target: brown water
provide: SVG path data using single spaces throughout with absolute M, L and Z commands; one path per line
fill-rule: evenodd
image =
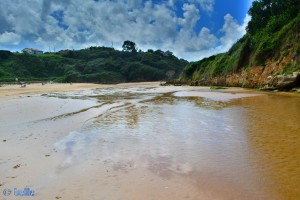
M 275 94 L 271 93 L 257 93 L 240 89 L 237 93 L 223 91 L 214 91 L 198 88 L 165 88 L 147 87 L 113 88 L 93 90 L 80 93 L 60 93 L 43 96 L 65 100 L 72 99 L 97 101 L 96 105 L 84 108 L 80 107 L 78 111 L 61 114 L 40 120 L 35 123 L 61 123 L 65 120 L 89 112 L 94 116 L 83 119 L 84 125 L 77 130 L 67 133 L 51 146 L 57 150 L 61 160 L 59 165 L 53 167 L 53 171 L 43 171 L 45 179 L 32 180 L 39 193 L 39 197 L 59 196 L 65 199 L 120 199 L 124 200 L 141 199 L 246 199 L 295 200 L 300 198 L 300 95 Z M 102 111 L 96 114 L 98 110 Z
M 258 181 L 262 183 L 266 189 L 266 193 L 272 194 L 273 199 L 300 199 L 300 112 L 300 97 L 275 95 L 265 95 L 260 97 L 241 100 L 236 104 L 247 108 L 246 116 L 247 121 L 246 132 L 247 142 L 251 151 L 249 155 L 250 166 L 255 170 L 259 177 Z

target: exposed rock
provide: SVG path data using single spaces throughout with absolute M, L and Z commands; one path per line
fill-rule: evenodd
M 293 72 L 293 77 L 295 77 L 299 76 L 300 72 Z
M 300 88 L 293 88 L 291 91 L 291 92 L 300 93 Z
M 295 87 L 299 86 L 300 82 L 300 72 L 294 72 L 293 75 L 285 75 L 269 76 L 267 77 L 266 82 L 267 84 L 261 89 L 266 90 L 277 90 L 275 89 L 282 90 L 289 90 Z

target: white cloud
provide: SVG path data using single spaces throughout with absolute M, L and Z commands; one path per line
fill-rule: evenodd
M 7 44 L 18 45 L 20 43 L 21 37 L 18 35 L 12 32 L 5 32 L 1 34 L 0 35 L 0 44 Z
M 189 2 L 194 3 L 199 3 L 202 9 L 208 12 L 212 12 L 214 8 L 214 6 L 215 0 L 189 0 Z
M 27 47 L 38 47 L 48 51 L 49 47 L 59 49 L 74 49 L 85 48 L 91 46 L 111 46 L 113 42 L 115 48 L 120 49 L 124 40 L 131 40 L 135 42 L 138 48 L 145 50 L 149 48 L 155 49 L 170 50 L 177 56 L 192 60 L 196 60 L 212 54 L 222 52 L 229 48 L 233 43 L 245 33 L 245 29 L 249 16 L 245 20 L 244 25 L 239 25 L 231 15 L 227 14 L 224 18 L 224 25 L 221 30 L 223 34 L 219 39 L 211 31 L 209 27 L 197 27 L 197 23 L 201 20 L 200 12 L 213 12 L 214 0 L 192 0 L 188 1 L 182 5 L 183 16 L 180 17 L 176 12 L 174 0 L 162 1 L 162 3 L 156 4 L 151 1 L 134 0 L 129 5 L 127 0 L 101 1 L 97 1 L 67 0 L 63 1 L 57 0 L 4 0 L 0 2 L 0 46 L 20 44 L 20 49 Z M 53 15 L 54 11 L 59 11 L 61 20 L 56 19 Z
M 174 41 L 169 48 L 177 54 L 183 57 L 190 59 L 190 55 L 198 53 L 204 50 L 210 49 L 215 46 L 218 40 L 215 35 L 213 35 L 207 27 L 202 27 L 198 33 L 195 32 L 194 29 L 200 17 L 199 11 L 195 5 L 196 4 L 183 4 L 182 10 L 184 11 L 183 16 L 185 18 L 179 18 L 179 24 L 183 26 L 176 36 Z
M 251 19 L 250 15 L 246 15 L 243 21 L 243 25 L 239 25 L 235 19 L 229 14 L 224 15 L 224 23 L 222 29 L 220 30 L 223 34 L 223 36 L 219 38 L 212 34 L 208 28 L 202 28 L 196 41 L 198 42 L 193 41 L 192 44 L 196 44 L 198 48 L 196 51 L 190 52 L 186 51 L 180 52 L 180 55 L 191 61 L 195 60 L 199 60 L 203 58 L 228 51 L 237 40 L 241 38 L 246 32 L 246 27 Z M 188 45 L 192 45 L 189 42 Z M 219 43 L 219 45 L 216 44 Z
M 185 12 L 183 14 L 184 18 L 179 21 L 180 23 L 185 29 L 192 30 L 195 26 L 197 22 L 200 18 L 199 11 L 194 4 L 183 4 L 182 10 Z
M 178 50 L 175 50 L 181 53 L 187 52 L 186 53 L 194 52 L 198 52 L 203 50 L 207 50 L 215 46 L 218 40 L 210 31 L 207 27 L 203 27 L 197 35 L 191 32 L 190 32 L 184 30 L 179 33 L 176 39 L 174 46 Z
M 223 27 L 221 31 L 224 32 L 224 36 L 220 38 L 220 41 L 222 45 L 222 51 L 227 51 L 237 40 L 243 36 L 246 32 L 245 28 L 246 28 L 249 18 L 249 17 L 250 16 L 246 15 L 243 25 L 239 25 L 237 22 L 230 14 L 226 14 L 224 17 L 224 22 L 225 20 Z

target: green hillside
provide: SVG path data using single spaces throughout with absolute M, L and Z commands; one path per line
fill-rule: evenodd
M 48 80 L 63 82 L 82 82 L 105 83 L 133 82 L 140 81 L 155 81 L 178 77 L 188 62 L 182 59 L 178 59 L 170 51 L 152 50 L 148 50 L 147 52 L 137 51 L 133 42 L 128 41 L 127 45 L 124 41 L 123 51 L 119 51 L 112 48 L 104 47 L 92 47 L 85 49 L 74 51 L 70 50 L 66 50 L 55 53 L 47 53 L 39 55 L 34 55 L 23 53 L 12 53 L 8 51 L 0 51 L 0 82 L 8 82 L 15 81 L 16 78 L 23 81 L 50 81 Z
M 300 70 L 300 0 L 260 0 L 254 1 L 249 11 L 252 18 L 247 27 L 247 34 L 234 44 L 228 52 L 209 57 L 196 62 L 191 62 L 184 70 L 179 79 L 188 81 L 194 85 L 229 85 L 234 86 L 257 87 L 264 85 L 268 76 L 273 75 L 283 74 L 287 75 Z

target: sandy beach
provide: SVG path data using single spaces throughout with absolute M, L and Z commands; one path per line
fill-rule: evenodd
M 23 88 L 19 85 L 2 85 L 0 88 L 0 97 L 1 99 L 6 97 L 6 99 L 12 98 L 18 96 L 18 95 L 35 94 L 40 94 L 52 92 L 56 92 L 73 91 L 87 89 L 93 89 L 103 87 L 107 87 L 111 85 L 92 84 L 86 83 L 75 83 L 71 84 L 65 83 L 58 84 L 60 83 L 48 84 L 43 85 L 40 83 L 35 83 L 33 84 L 28 84 Z
M 160 82 L 140 82 L 136 83 L 132 83 L 110 84 L 103 84 L 81 83 L 75 83 L 71 84 L 67 83 L 58 83 L 48 84 L 42 85 L 41 83 L 27 84 L 27 86 L 23 88 L 19 85 L 11 84 L 13 85 L 1 85 L 0 90 L 0 98 L 3 99 L 8 99 L 13 98 L 19 95 L 36 94 L 40 94 L 54 92 L 63 92 L 81 90 L 89 89 L 102 88 L 114 87 L 141 86 L 159 86 Z M 230 88 L 225 91 L 228 92 L 243 92 L 247 91 L 245 89 L 237 88 Z M 211 87 L 200 87 L 203 89 L 207 89 L 207 90 Z M 196 87 L 190 87 L 191 89 Z M 252 90 L 248 90 L 249 93 Z
M 0 86 L 0 189 L 29 188 L 35 191 L 37 199 L 121 199 L 127 200 L 152 199 L 255 199 L 259 184 L 251 184 L 255 176 L 247 171 L 247 166 L 235 169 L 237 162 L 246 163 L 237 153 L 235 159 L 221 155 L 213 150 L 206 152 L 207 138 L 203 142 L 198 138 L 199 122 L 202 127 L 210 129 L 210 121 L 205 122 L 209 117 L 214 116 L 213 120 L 219 120 L 224 121 L 225 128 L 218 128 L 231 134 L 230 124 L 232 119 L 237 120 L 244 116 L 239 111 L 224 109 L 221 119 L 216 111 L 231 105 L 230 101 L 243 102 L 254 97 L 263 97 L 264 94 L 238 88 L 232 88 L 214 92 L 207 87 L 160 87 L 157 83 L 137 83 L 110 85 L 86 84 L 33 84 L 21 89 L 19 85 Z M 190 125 L 190 130 L 183 127 L 180 122 L 186 120 L 185 113 L 189 116 L 199 117 L 204 120 Z M 219 167 L 218 161 L 210 161 L 216 154 L 221 163 L 226 163 L 225 167 Z M 196 107 L 202 106 L 206 109 L 195 112 L 194 103 Z M 159 128 L 165 120 L 172 120 L 163 128 Z M 245 184 L 238 178 L 243 176 L 250 182 Z M 186 139 L 180 139 L 183 132 L 187 134 Z M 15 199 L 12 194 L 4 199 Z M 173 116 L 180 117 L 173 119 L 169 118 L 169 113 Z M 213 172 L 221 170 L 226 174 Z M 151 134 L 161 133 L 159 137 Z M 179 105 L 173 110 L 172 105 Z M 239 147 L 244 148 L 243 141 Z M 213 113 L 207 113 L 211 108 Z M 169 110 L 163 115 L 165 109 Z M 160 131 L 165 129 L 170 131 Z M 232 132 L 241 130 L 237 129 Z

